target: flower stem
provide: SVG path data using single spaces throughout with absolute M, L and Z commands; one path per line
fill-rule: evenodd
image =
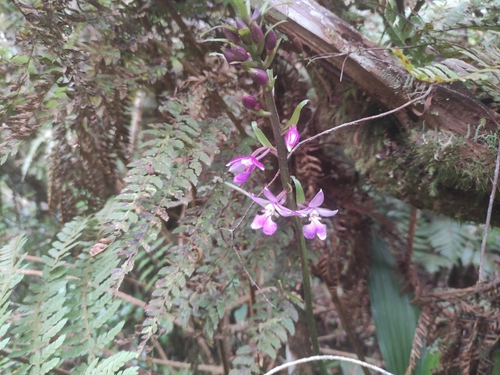
M 281 128 L 271 87 L 264 88 L 264 97 L 268 112 L 270 112 L 270 120 L 272 128 L 278 156 L 278 162 L 283 189 L 287 191 L 289 205 L 292 210 L 297 210 L 297 206 L 291 185 L 291 181 L 287 158 L 288 154 L 283 136 L 281 134 Z M 301 258 L 302 273 L 304 289 L 304 297 L 306 308 L 306 315 L 313 351 L 315 355 L 320 355 L 318 338 L 313 314 L 311 289 L 307 250 L 305 239 L 302 233 L 302 224 L 299 217 L 295 217 L 295 223 L 297 235 L 299 238 L 299 242 Z M 327 371 L 324 363 L 320 362 L 318 364 L 322 375 L 327 375 Z

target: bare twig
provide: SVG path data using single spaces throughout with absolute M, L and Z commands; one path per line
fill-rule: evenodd
M 499 143 L 494 176 L 493 184 L 488 207 L 486 220 L 481 247 L 480 259 L 479 270 L 478 283 L 484 281 L 484 258 L 487 239 L 489 228 L 490 226 L 492 210 L 496 193 L 498 182 L 499 173 L 500 167 L 500 138 Z
M 158 353 L 162 360 L 168 360 L 168 358 L 160 343 L 156 340 L 155 340 L 153 344 Z
M 434 86 L 430 85 L 426 92 L 422 95 L 416 98 L 411 100 L 400 106 L 396 108 L 382 113 L 377 115 L 370 116 L 342 124 L 326 130 L 304 140 L 298 143 L 289 153 L 288 158 L 302 145 L 322 136 L 338 130 L 348 126 L 354 125 L 362 122 L 379 118 L 384 117 L 390 114 L 397 112 L 406 107 L 410 105 L 427 97 L 431 93 Z
M 276 308 L 276 306 L 270 301 L 266 295 L 261 289 L 256 282 L 251 276 L 243 262 L 243 260 L 236 247 L 234 243 L 234 236 L 232 231 L 231 234 L 231 243 L 233 251 L 235 252 L 243 268 L 243 269 L 250 281 L 262 295 L 265 300 L 274 308 Z
M 394 47 L 375 47 L 373 48 L 360 48 L 360 49 L 347 52 L 331 53 L 318 54 L 312 58 L 310 58 L 308 64 L 316 60 L 333 58 L 345 56 L 346 58 L 353 54 L 359 54 L 364 53 L 368 51 L 391 51 Z M 397 48 L 401 50 L 418 48 L 433 45 L 436 43 L 425 43 L 412 46 L 398 46 Z
M 355 358 L 357 357 L 355 353 L 353 353 L 327 348 L 320 348 L 320 352 L 325 355 L 335 355 L 344 357 Z M 374 365 L 378 366 L 382 366 L 382 361 L 374 358 L 369 357 L 365 357 L 365 361 Z
M 303 358 L 295 361 L 289 362 L 277 367 L 263 375 L 271 375 L 280 371 L 286 368 L 299 364 L 312 361 L 319 361 L 326 360 L 337 361 L 341 361 L 353 363 L 379 372 L 385 375 L 395 375 L 374 365 L 361 361 L 351 358 L 342 356 L 326 355 L 319 355 L 317 356 L 312 356 L 307 358 Z
M 224 369 L 224 374 L 228 375 L 231 369 L 230 361 L 233 356 L 231 341 L 230 322 L 230 315 L 227 311 L 220 322 L 219 326 L 219 330 L 221 337 L 218 341 L 219 341 L 220 358 Z
M 125 293 L 120 291 L 116 291 L 115 293 L 115 297 L 119 298 L 131 304 L 139 307 L 146 308 L 147 304 L 147 303 L 134 297 L 129 295 Z
M 241 305 L 250 301 L 250 296 L 251 295 L 247 294 L 241 297 L 240 297 L 234 302 L 231 305 L 227 310 L 231 311 L 232 310 L 233 310 Z M 271 286 L 269 287 L 262 288 L 259 290 L 257 290 L 256 295 L 260 294 L 264 292 L 273 291 L 277 291 L 277 287 Z

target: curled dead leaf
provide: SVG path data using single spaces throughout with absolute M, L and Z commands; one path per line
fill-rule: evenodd
M 101 238 L 91 249 L 89 253 L 91 257 L 95 257 L 96 256 L 102 252 L 107 249 L 107 248 L 113 241 L 112 239 L 108 238 Z

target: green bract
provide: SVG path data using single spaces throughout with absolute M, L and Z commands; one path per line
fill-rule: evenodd
M 296 198 L 297 204 L 303 204 L 305 201 L 305 197 L 304 192 L 302 186 L 300 182 L 295 176 L 291 176 L 291 178 L 293 181 L 295 186 L 296 192 Z
M 298 105 L 295 109 L 291 117 L 287 122 L 285 126 L 285 130 L 293 124 L 297 124 L 297 123 L 299 119 L 301 110 L 309 101 L 308 99 L 304 100 L 300 103 Z
M 252 122 L 252 128 L 258 140 L 263 146 L 268 147 L 272 149 L 276 149 L 274 147 L 261 130 L 257 127 L 257 123 L 255 122 L 256 121 Z

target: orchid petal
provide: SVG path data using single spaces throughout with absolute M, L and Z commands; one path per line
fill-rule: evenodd
M 266 169 L 265 168 L 265 167 L 261 162 L 256 159 L 257 158 L 252 157 L 252 161 L 253 165 L 257 167 L 262 170 Z
M 278 225 L 274 222 L 273 222 L 271 217 L 268 217 L 263 226 L 263 233 L 267 235 L 271 235 L 275 233 L 277 229 Z
M 316 224 L 316 234 L 320 240 L 325 240 L 327 234 L 326 225 L 321 223 L 318 221 Z
M 299 211 L 294 211 L 296 216 L 303 217 L 304 217 L 308 216 L 311 210 L 312 209 L 304 208 L 306 209 L 297 210 Z M 302 205 L 299 206 L 303 207 Z
M 228 162 L 229 163 L 225 165 L 227 166 L 231 166 L 229 165 L 233 164 L 242 159 L 246 157 L 243 156 L 239 156 L 239 157 L 234 158 Z
M 235 183 L 240 185 L 246 182 L 252 170 L 253 169 L 249 168 L 248 169 L 246 172 L 235 175 L 234 179 L 233 180 Z
M 268 215 L 264 214 L 262 215 L 256 215 L 251 225 L 251 228 L 254 229 L 259 229 L 263 227 L 265 223 L 268 218 Z
M 265 188 L 263 192 L 265 196 L 269 199 L 269 201 L 273 203 L 277 202 L 277 198 L 276 197 L 271 191 L 266 188 Z
M 336 215 L 338 212 L 338 210 L 332 210 L 321 208 L 316 208 L 314 209 L 318 212 L 319 216 L 324 217 L 330 217 Z
M 308 239 L 312 239 L 317 235 L 319 239 L 324 240 L 326 239 L 326 235 L 327 233 L 326 229 L 326 225 L 321 223 L 318 219 L 317 219 L 313 217 L 311 219 L 311 223 L 307 225 L 303 226 L 303 232 L 304 236 Z
M 321 189 L 311 201 L 308 206 L 310 208 L 314 208 L 319 207 L 322 203 L 323 205 L 324 198 L 324 194 Z
M 229 172 L 233 173 L 244 172 L 248 167 L 239 163 L 235 163 L 229 168 Z
M 253 229 L 258 229 L 262 228 L 263 229 L 263 233 L 267 235 L 271 235 L 275 233 L 277 229 L 277 225 L 276 223 L 272 221 L 272 215 L 270 215 L 266 212 L 265 214 L 261 215 L 257 215 L 254 219 L 251 225 L 252 230 Z
M 314 239 L 317 229 L 316 231 L 316 226 L 312 221 L 311 223 L 303 226 L 303 234 L 305 238 L 310 239 Z
M 262 206 L 265 207 L 272 202 L 263 198 L 258 197 L 252 194 L 251 196 L 250 196 L 253 201 Z
M 279 204 L 275 204 L 274 207 L 277 212 L 282 216 L 286 217 L 293 216 L 299 216 L 297 212 L 289 209 Z

